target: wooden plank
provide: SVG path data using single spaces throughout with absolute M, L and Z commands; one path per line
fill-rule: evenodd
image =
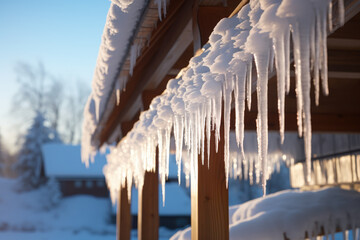
M 331 114 L 312 114 L 311 118 L 312 122 L 312 132 L 328 132 L 351 133 L 360 133 L 360 115 L 353 115 Z M 296 120 L 297 116 L 296 113 L 286 113 L 285 122 L 285 127 L 286 131 L 297 131 L 297 125 Z M 257 112 L 245 112 L 245 130 L 256 130 L 256 122 Z M 273 112 L 268 114 L 268 126 L 270 131 L 274 130 L 277 131 L 279 130 L 279 125 L 278 114 Z M 233 128 L 235 120 L 232 119 L 232 128 Z
M 360 50 L 343 50 L 345 49 L 340 50 L 330 49 L 332 50 L 328 50 L 328 67 L 329 71 L 348 72 L 359 72 L 360 70 Z
M 133 128 L 134 124 L 138 121 L 140 113 L 139 111 L 132 120 L 128 121 L 123 121 L 121 124 L 121 130 L 124 137 L 132 128 Z
M 141 192 L 139 189 L 138 200 L 138 240 L 158 240 L 159 216 L 158 189 L 159 182 L 158 177 L 158 169 L 156 169 L 156 172 L 146 172 L 144 179 L 144 185 Z
M 360 40 L 358 39 L 353 39 L 335 38 L 329 38 L 328 37 L 327 42 L 328 49 L 345 50 L 360 50 Z M 360 27 L 360 24 L 359 25 Z
M 331 78 L 329 81 L 329 96 L 325 96 L 320 93 L 320 101 L 319 106 L 316 106 L 314 100 L 314 90 L 312 86 L 311 99 L 311 108 L 312 130 L 316 132 L 360 132 L 360 124 L 358 124 L 360 120 L 360 94 L 358 94 L 360 87 L 360 81 L 356 79 L 342 78 Z M 296 114 L 297 109 L 296 100 L 295 85 L 294 78 L 292 78 L 290 92 L 285 99 L 285 129 L 288 131 L 297 131 Z M 268 118 L 269 130 L 279 130 L 277 103 L 276 77 L 269 80 L 269 88 L 268 95 L 269 99 L 268 104 Z M 254 93 L 252 97 L 252 102 L 251 111 L 245 110 L 245 129 L 250 130 L 256 130 L 257 104 L 256 93 Z M 232 116 L 231 121 L 232 121 L 231 126 L 234 126 L 235 119 Z
M 210 167 L 208 170 L 207 161 L 205 161 L 205 165 L 202 165 L 201 155 L 198 159 L 198 174 L 197 179 L 192 174 L 191 179 L 191 239 L 196 240 L 229 239 L 228 189 L 226 188 L 226 184 L 224 160 L 224 144 L 223 127 L 221 133 L 221 139 L 219 143 L 219 149 L 216 153 L 215 146 L 215 135 L 212 131 L 210 146 Z M 205 148 L 205 159 L 207 158 L 207 151 Z
M 119 196 L 117 206 L 116 226 L 117 230 L 117 235 L 116 239 L 119 240 L 130 240 L 131 224 L 131 218 L 130 203 L 128 197 L 126 185 L 125 187 L 121 187 L 121 189 L 119 192 Z

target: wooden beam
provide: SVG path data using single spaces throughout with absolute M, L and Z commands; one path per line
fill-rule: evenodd
M 331 114 L 321 114 L 312 114 L 311 118 L 312 124 L 312 132 L 330 132 L 353 133 L 360 133 L 360 115 L 353 115 Z M 285 122 L 285 131 L 297 131 L 297 123 L 296 121 L 297 117 L 296 113 L 286 113 Z M 256 122 L 257 112 L 245 112 L 245 130 L 256 130 Z M 272 112 L 268 114 L 268 124 L 269 130 L 279 131 L 279 122 L 277 113 Z M 232 118 L 232 129 L 233 127 L 234 121 Z
M 333 38 L 329 38 L 328 37 L 327 42 L 328 49 L 345 50 L 360 50 L 360 39 L 351 39 Z
M 126 187 L 121 187 L 121 189 L 119 192 L 119 196 L 117 204 L 117 212 L 116 221 L 117 235 L 116 239 L 119 240 L 130 240 L 131 224 L 131 218 L 130 203 L 128 197 L 127 191 L 127 187 L 125 186 Z
M 360 50 L 339 50 L 331 49 L 329 50 L 328 51 L 328 67 L 329 71 L 346 72 L 359 72 L 360 70 Z
M 121 123 L 121 129 L 123 136 L 127 136 L 125 135 L 133 128 L 134 124 L 138 121 L 140 112 L 138 112 L 138 113 L 133 119 L 129 121 L 125 121 Z
M 314 90 L 312 86 L 311 99 L 311 112 L 312 130 L 315 132 L 360 132 L 360 103 L 360 94 L 358 94 L 360 87 L 360 80 L 348 78 L 329 78 L 329 96 L 325 96 L 320 93 L 319 106 L 316 106 L 314 100 Z M 291 86 L 290 93 L 285 98 L 285 129 L 288 131 L 297 131 L 296 115 L 297 109 L 295 87 L 295 82 L 294 78 L 291 78 Z M 276 77 L 269 80 L 269 88 L 268 95 L 269 99 L 268 104 L 268 118 L 269 130 L 278 130 L 279 128 L 278 112 L 277 107 L 277 94 Z M 245 110 L 245 129 L 250 130 L 256 130 L 257 104 L 257 100 L 254 92 L 252 99 L 251 111 Z M 232 121 L 231 126 L 234 126 L 235 119 L 232 116 L 231 121 Z
M 360 22 L 360 17 L 359 13 L 360 9 L 360 1 L 358 0 L 355 0 L 351 1 L 345 1 L 345 12 L 346 12 L 345 16 L 345 20 L 347 21 L 345 25 L 339 28 L 334 32 L 329 35 L 330 38 L 337 38 L 356 39 L 360 39 L 360 33 L 359 31 L 355 31 L 353 30 L 358 29 Z
M 158 188 L 159 183 L 158 176 L 158 168 L 156 168 L 156 172 L 145 172 L 144 183 L 142 190 L 139 190 L 138 199 L 138 240 L 158 240 L 159 217 L 159 213 Z
M 205 165 L 202 165 L 201 155 L 198 159 L 198 173 L 197 180 L 193 173 L 191 177 L 191 239 L 194 240 L 229 239 L 229 222 L 228 189 L 226 188 L 226 184 L 224 160 L 224 142 L 223 129 L 222 127 L 218 153 L 215 149 L 215 133 L 212 131 L 210 146 L 210 167 L 209 169 L 205 160 Z M 207 151 L 205 148 L 205 159 L 207 159 Z
M 142 101 L 143 109 L 149 109 L 151 102 L 154 98 L 162 94 L 165 89 L 169 80 L 176 77 L 177 76 L 171 75 L 166 75 L 157 88 L 145 90 L 142 93 Z

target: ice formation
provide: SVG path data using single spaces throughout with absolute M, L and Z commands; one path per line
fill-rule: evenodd
M 138 121 L 130 132 L 111 151 L 108 157 L 108 164 L 104 170 L 109 188 L 114 200 L 121 185 L 124 186 L 126 178 L 129 188 L 133 181 L 141 189 L 144 179 L 144 172 L 155 170 L 156 152 L 158 148 L 158 159 L 159 173 L 163 188 L 168 175 L 168 163 L 171 133 L 173 132 L 176 148 L 176 159 L 180 170 L 184 148 L 189 158 L 186 169 L 196 178 L 197 170 L 197 160 L 199 153 L 204 161 L 204 145 L 209 146 L 210 132 L 215 131 L 216 145 L 220 137 L 220 124 L 224 124 L 225 160 L 226 181 L 234 167 L 239 167 L 239 163 L 232 163 L 230 153 L 230 114 L 234 94 L 236 124 L 235 128 L 236 140 L 241 155 L 240 159 L 244 159 L 244 122 L 245 98 L 250 109 L 251 102 L 252 84 L 256 83 L 257 101 L 258 105 L 257 132 L 258 156 L 253 164 L 248 164 L 249 168 L 254 166 L 258 181 L 260 179 L 265 190 L 268 173 L 268 140 L 267 93 L 269 73 L 273 72 L 275 67 L 278 78 L 278 104 L 281 142 L 284 142 L 284 113 L 285 95 L 290 90 L 290 52 L 294 57 L 296 83 L 298 134 L 304 136 L 306 159 L 309 171 L 311 156 L 311 129 L 310 98 L 311 76 L 313 76 L 317 100 L 321 76 L 323 91 L 327 95 L 327 63 L 326 48 L 327 26 L 333 24 L 329 19 L 331 0 L 252 0 L 239 11 L 234 17 L 222 19 L 215 28 L 201 54 L 192 58 L 188 66 L 178 78 L 170 80 L 164 93 L 153 100 L 149 110 L 142 112 Z M 98 113 L 102 92 L 94 95 L 92 101 Z M 256 68 L 256 75 L 252 72 Z
M 131 39 L 131 37 L 137 25 L 143 9 L 146 5 L 146 0 L 117 0 L 112 3 L 108 12 L 107 18 L 102 37 L 102 41 L 100 47 L 93 79 L 92 88 L 92 96 L 95 103 L 96 114 L 96 118 L 98 121 L 102 114 L 105 106 L 107 104 L 108 98 L 115 86 L 118 75 L 119 67 L 126 55 Z M 120 83 L 121 87 L 125 85 L 125 83 Z
M 92 92 L 88 100 L 93 110 L 89 111 L 89 104 L 85 107 L 84 116 L 82 150 L 83 161 L 88 165 L 88 159 L 94 155 L 97 145 L 91 142 L 91 138 L 95 131 L 97 122 L 99 122 L 107 105 L 113 90 L 115 88 L 116 99 L 116 103 L 119 104 L 120 98 L 120 94 L 124 89 L 129 76 L 119 74 L 119 70 L 125 62 L 127 55 L 129 55 L 130 67 L 130 74 L 132 74 L 137 59 L 141 52 L 141 48 L 146 44 L 146 41 L 130 44 L 144 10 L 149 3 L 149 0 L 112 0 L 107 16 L 106 22 L 104 27 L 101 44 L 99 50 L 97 61 L 92 82 Z M 161 0 L 156 2 L 159 9 L 159 17 L 161 18 L 161 11 L 166 15 L 166 0 Z
M 309 239 L 325 239 L 321 237 L 315 238 L 323 232 L 328 240 L 330 238 L 334 240 L 335 231 L 343 231 L 343 239 L 360 239 L 360 194 L 354 191 L 350 191 L 334 188 L 329 188 L 317 191 L 304 192 L 293 190 L 288 190 L 269 195 L 263 198 L 255 199 L 240 205 L 233 206 L 229 208 L 229 239 L 241 240 L 256 239 L 268 240 L 279 239 L 295 239 L 305 239 L 305 233 L 307 233 Z M 170 238 L 172 240 L 184 240 L 191 239 L 191 227 L 180 231 Z M 352 230 L 351 236 L 347 230 Z

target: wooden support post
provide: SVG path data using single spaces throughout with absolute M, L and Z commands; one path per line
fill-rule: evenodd
M 158 176 L 158 168 L 156 168 L 156 172 L 145 172 L 144 183 L 142 191 L 139 190 L 138 199 L 138 239 L 141 240 L 158 240 L 159 217 L 159 213 L 158 188 L 159 183 Z
M 128 199 L 127 188 L 125 183 L 125 187 L 121 187 L 121 189 L 119 192 L 119 196 L 117 204 L 117 215 L 116 219 L 117 235 L 117 240 L 130 240 L 131 224 L 131 218 L 130 203 Z
M 229 233 L 228 190 L 226 187 L 224 156 L 224 142 L 223 127 L 221 130 L 221 139 L 219 143 L 219 149 L 216 153 L 215 144 L 215 133 L 212 131 L 210 146 L 210 167 L 208 170 L 207 161 L 207 151 L 205 148 L 205 165 L 202 165 L 201 155 L 198 159 L 198 176 L 197 180 L 192 174 L 191 179 L 191 239 L 194 240 L 229 239 Z

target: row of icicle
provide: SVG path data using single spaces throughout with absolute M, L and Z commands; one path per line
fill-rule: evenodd
M 265 194 L 268 163 L 268 118 L 267 113 L 268 101 L 267 97 L 269 73 L 274 71 L 273 66 L 275 65 L 278 83 L 278 105 L 281 143 L 284 139 L 285 118 L 284 116 L 285 96 L 290 90 L 290 54 L 292 49 L 294 60 L 296 79 L 297 113 L 298 133 L 305 138 L 305 153 L 309 174 L 311 157 L 311 126 L 310 97 L 311 77 L 315 88 L 315 100 L 318 105 L 320 77 L 324 94 L 328 94 L 327 77 L 327 47 L 326 42 L 328 26 L 331 30 L 332 20 L 332 4 L 330 0 L 253 0 L 242 8 L 238 14 L 231 18 L 222 19 L 215 28 L 201 54 L 192 58 L 187 68 L 182 70 L 178 78 L 170 80 L 163 94 L 153 99 L 149 109 L 141 113 L 138 121 L 134 127 L 108 155 L 108 163 L 103 170 L 114 201 L 119 190 L 127 181 L 129 194 L 133 183 L 141 189 L 143 185 L 145 171 L 154 171 L 156 166 L 156 151 L 158 147 L 158 164 L 164 199 L 165 182 L 169 173 L 169 160 L 171 132 L 175 136 L 176 158 L 180 174 L 183 149 L 187 151 L 190 157 L 190 171 L 195 181 L 197 177 L 197 159 L 200 154 L 204 165 L 204 148 L 209 151 L 211 131 L 215 131 L 216 149 L 220 138 L 220 127 L 223 117 L 224 131 L 224 153 L 226 184 L 232 167 L 230 159 L 230 114 L 233 100 L 235 105 L 235 127 L 236 141 L 243 158 L 244 122 L 245 101 L 250 111 L 253 84 L 256 83 L 258 116 L 256 121 L 257 127 L 258 149 L 257 171 L 261 174 L 262 184 Z M 339 12 L 342 23 L 344 18 L 343 3 L 339 1 Z M 293 49 L 290 48 L 292 40 Z M 256 68 L 256 74 L 252 73 Z

